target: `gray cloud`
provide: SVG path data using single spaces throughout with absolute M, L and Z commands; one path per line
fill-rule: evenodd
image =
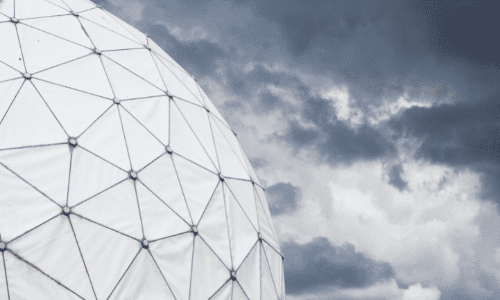
M 280 182 L 271 186 L 266 189 L 266 194 L 268 198 L 270 209 L 271 214 L 275 215 L 288 214 L 294 212 L 299 206 L 299 202 L 301 198 L 301 192 L 299 188 L 289 183 Z
M 401 164 L 397 164 L 399 165 L 395 165 L 390 168 L 388 176 L 389 176 L 389 183 L 397 188 L 401 191 L 407 189 L 408 185 L 408 183 L 402 179 L 401 175 L 403 172 Z
M 355 251 L 355 247 L 351 244 L 345 244 L 339 248 L 333 245 L 325 238 L 316 238 L 309 243 L 302 245 L 292 242 L 284 243 L 282 248 L 285 256 L 285 278 L 287 290 L 287 294 L 294 295 L 309 292 L 317 291 L 318 289 L 330 287 L 347 288 L 361 288 L 369 286 L 375 283 L 387 280 L 394 277 L 394 270 L 388 263 L 375 261 L 361 253 Z

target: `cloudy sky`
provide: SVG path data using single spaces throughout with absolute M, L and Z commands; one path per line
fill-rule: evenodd
M 497 202 L 500 196 L 500 47 L 498 37 L 500 1 L 404 1 L 254 0 L 100 0 L 95 2 L 149 35 L 182 66 L 195 77 L 235 131 L 267 192 L 271 210 L 285 256 L 287 298 L 293 300 L 318 299 L 384 299 L 423 300 L 500 299 L 500 210 Z

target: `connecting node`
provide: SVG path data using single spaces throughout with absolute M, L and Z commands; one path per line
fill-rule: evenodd
M 168 98 L 171 100 L 173 100 L 173 96 L 167 93 Z
M 7 246 L 4 242 L 0 242 L 0 252 L 4 252 L 7 248 Z
M 144 45 L 147 50 L 151 51 L 151 48 L 149 46 L 145 45 Z
M 134 171 L 130 171 L 129 174 L 129 178 L 135 181 L 136 180 L 138 179 L 138 176 L 136 172 Z
M 120 100 L 118 98 L 114 98 L 113 101 L 114 103 L 118 105 L 119 103 L 120 105 Z
M 236 272 L 233 270 L 231 270 L 230 273 L 230 279 L 233 281 L 237 280 L 236 279 Z
M 221 182 L 224 182 L 224 179 L 221 173 L 218 173 L 219 178 Z
M 237 137 L 237 135 L 232 129 L 233 134 Z
M 191 225 L 191 231 L 195 236 L 198 235 L 198 230 L 196 226 L 195 225 Z
M 62 213 L 67 216 L 69 216 L 71 213 L 71 209 L 67 206 L 66 206 L 62 208 Z
M 207 108 L 204 109 L 208 112 L 206 113 L 210 113 L 210 110 Z
M 168 154 L 172 154 L 173 152 L 172 148 L 169 146 L 166 147 L 166 151 Z
M 143 239 L 141 243 L 141 244 L 144 249 L 148 249 L 149 245 L 149 241 L 145 239 Z
M 27 80 L 30 80 L 32 76 L 30 73 L 23 73 L 23 77 Z
M 69 138 L 68 141 L 68 143 L 71 148 L 75 148 L 78 144 L 76 138 Z
M 253 186 L 254 184 L 255 186 L 255 183 L 253 179 L 251 177 L 250 180 Z
M 13 23 L 17 24 L 19 21 L 19 20 L 15 18 L 11 18 L 10 21 Z
M 80 16 L 76 13 L 72 11 L 71 14 L 76 17 Z
M 259 242 L 262 242 L 263 240 L 261 233 L 258 233 L 258 238 Z
M 95 54 L 100 55 L 101 55 L 101 53 L 99 49 L 95 48 L 94 47 L 93 51 Z

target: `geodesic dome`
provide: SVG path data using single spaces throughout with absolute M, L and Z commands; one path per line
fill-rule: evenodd
M 195 80 L 147 36 L 89 1 L 83 0 L 0 0 L 0 253 L 0 299 L 284 299 L 283 260 L 262 188 L 235 135 Z

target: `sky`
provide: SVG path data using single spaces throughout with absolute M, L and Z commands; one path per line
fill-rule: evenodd
M 196 79 L 236 133 L 266 192 L 285 260 L 287 300 L 325 299 L 450 300 L 473 299 L 500 299 L 500 97 L 500 44 L 498 37 L 500 1 L 447 1 L 211 0 L 99 0 L 94 2 L 147 34 Z

